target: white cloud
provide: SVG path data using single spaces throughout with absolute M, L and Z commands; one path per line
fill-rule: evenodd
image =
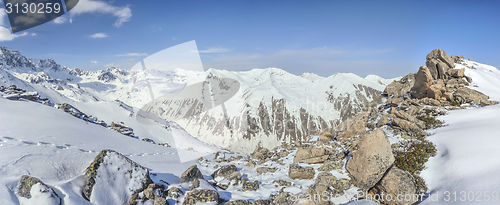
M 92 38 L 103 38 L 108 37 L 108 35 L 104 33 L 97 33 L 90 36 Z
M 97 61 L 91 60 L 91 63 L 96 64 L 99 62 Z
M 7 14 L 4 8 L 0 8 L 0 41 L 10 41 L 18 37 L 25 36 L 29 35 L 28 34 L 28 32 L 25 32 L 21 34 L 12 34 L 10 30 L 5 26 L 7 26 L 6 21 Z M 33 37 L 33 34 L 32 35 Z
M 145 53 L 127 53 L 129 54 L 125 54 L 117 55 L 118 56 L 146 56 L 149 54 Z
M 106 67 L 118 67 L 119 65 L 120 64 L 109 63 L 104 65 Z
M 31 36 L 36 36 L 37 34 L 36 33 L 32 33 Z
M 199 50 L 199 53 L 223 53 L 230 52 L 230 50 L 225 48 L 217 47 L 219 48 L 209 48 L 205 50 Z
M 69 22 L 71 23 L 74 17 L 82 14 L 91 13 L 97 13 L 110 14 L 118 18 L 117 19 L 113 26 L 119 27 L 125 22 L 129 21 L 132 15 L 131 10 L 128 5 L 121 7 L 114 6 L 102 1 L 96 0 L 80 0 L 79 2 L 69 13 Z M 68 21 L 67 17 L 62 18 L 60 17 L 53 22 L 58 23 L 63 23 Z

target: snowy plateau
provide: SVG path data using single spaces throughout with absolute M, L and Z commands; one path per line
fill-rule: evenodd
M 353 152 L 350 145 L 355 142 L 336 138 L 324 146 L 325 131 L 334 133 L 338 127 L 361 115 L 367 103 L 377 101 L 375 106 L 384 109 L 391 99 L 380 97 L 386 87 L 402 78 L 386 79 L 372 75 L 363 78 L 349 73 L 339 73 L 329 77 L 323 77 L 308 73 L 297 76 L 277 68 L 257 69 L 241 72 L 210 69 L 201 74 L 178 70 L 157 74 L 165 76 L 171 87 L 183 87 L 192 76 L 213 75 L 234 79 L 240 83 L 240 90 L 227 103 L 227 116 L 222 116 L 221 106 L 201 113 L 197 116 L 163 124 L 144 124 L 133 118 L 134 111 L 129 93 L 128 80 L 140 74 L 117 68 L 109 68 L 99 71 L 89 71 L 61 66 L 51 59 L 43 60 L 23 57 L 19 52 L 2 46 L 0 52 L 0 166 L 0 205 L 43 205 L 62 204 L 67 205 L 152 204 L 309 204 L 303 201 L 289 201 L 296 196 L 323 188 L 339 195 L 330 198 L 330 204 L 378 204 L 367 200 L 357 200 L 361 187 L 351 183 L 351 178 L 346 165 Z M 439 117 L 447 126 L 427 130 L 429 140 L 437 146 L 437 152 L 425 164 L 426 168 L 420 175 L 427 184 L 428 192 L 418 204 L 499 204 L 500 178 L 499 142 L 500 104 L 487 106 L 472 105 L 448 111 Z M 494 67 L 468 60 L 454 64 L 454 69 L 465 69 L 465 75 L 473 79 L 467 88 L 482 92 L 494 101 L 500 101 L 500 71 Z M 308 160 L 329 157 L 319 163 L 297 160 L 298 153 L 306 148 L 316 150 L 323 146 L 329 153 Z M 247 123 L 256 127 L 254 133 L 233 133 L 226 127 L 234 127 L 245 115 Z M 380 127 L 392 145 L 404 140 L 403 134 L 393 131 L 389 123 Z M 279 130 L 279 121 L 292 122 L 293 131 L 285 132 Z M 24 175 L 40 179 L 39 183 L 19 182 Z M 322 185 L 319 176 L 334 180 L 338 185 Z M 244 136 L 236 143 L 228 143 L 234 134 Z M 332 163 L 327 163 L 333 155 L 345 154 Z M 30 184 L 27 192 L 21 192 L 23 184 Z M 231 126 L 215 126 L 227 121 Z M 89 197 L 85 196 L 89 186 L 92 193 Z M 291 171 L 298 164 L 297 175 Z M 363 133 L 369 130 L 363 123 Z M 465 192 L 467 196 L 463 199 L 461 192 Z M 328 170 L 328 164 L 336 167 Z M 367 117 L 372 121 L 379 118 Z M 164 104 L 154 108 L 159 110 Z

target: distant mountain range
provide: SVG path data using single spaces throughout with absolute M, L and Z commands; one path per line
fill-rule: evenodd
M 194 137 L 208 144 L 234 151 L 249 153 L 260 143 L 265 147 L 272 148 L 285 141 L 303 140 L 309 135 L 332 129 L 343 120 L 349 118 L 362 109 L 365 104 L 380 95 L 383 89 L 394 80 L 372 75 L 362 78 L 352 73 L 340 73 L 327 77 L 322 77 L 308 72 L 298 76 L 277 68 L 266 68 L 240 72 L 212 69 L 202 72 L 185 71 L 179 69 L 156 73 L 156 76 L 168 81 L 170 87 L 183 87 L 192 77 L 213 76 L 217 79 L 228 78 L 236 80 L 240 83 L 239 92 L 225 103 L 226 115 L 221 106 L 177 120 L 176 123 Z M 134 99 L 130 98 L 129 80 L 140 74 L 140 72 L 133 72 L 113 67 L 97 71 L 85 71 L 81 69 L 63 67 L 51 59 L 42 60 L 23 56 L 19 52 L 6 47 L 0 47 L 0 85 L 7 86 L 13 85 L 29 91 L 38 91 L 40 95 L 58 103 L 64 102 L 82 104 L 94 102 L 109 102 L 118 100 L 127 105 L 132 105 Z M 167 99 L 149 106 L 150 112 L 167 119 L 173 112 L 167 112 L 171 103 L 194 105 Z M 86 110 L 87 114 L 98 115 L 100 111 Z M 129 108 L 126 112 L 132 112 Z

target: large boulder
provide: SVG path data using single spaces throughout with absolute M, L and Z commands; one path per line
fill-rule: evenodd
M 293 161 L 295 163 L 301 163 L 316 164 L 325 162 L 329 157 L 330 153 L 331 154 L 329 150 L 323 147 L 317 148 L 302 148 L 302 147 L 298 149 Z
M 357 145 L 357 150 L 352 153 L 352 157 L 348 160 L 346 168 L 351 175 L 355 185 L 360 188 L 364 189 L 368 189 L 374 186 L 383 176 L 386 171 L 391 167 L 395 160 L 391 148 L 390 143 L 385 134 L 382 130 L 377 129 L 363 137 Z
M 204 179 L 204 178 L 201 172 L 197 167 L 197 165 L 193 165 L 190 167 L 183 173 L 181 175 L 180 183 L 189 182 L 194 180 L 195 179 Z
M 341 179 L 339 180 L 329 172 L 323 172 L 319 173 L 316 179 L 314 184 L 305 192 L 312 195 L 318 194 L 321 195 L 325 192 L 326 192 L 330 195 L 343 195 L 345 190 L 349 189 L 351 185 L 350 180 L 346 179 Z
M 290 164 L 289 167 L 289 177 L 292 179 L 310 179 L 314 178 L 315 173 L 314 168 L 310 167 L 304 167 L 300 166 L 297 164 Z
M 434 80 L 427 66 L 421 66 L 415 77 L 415 81 L 414 85 L 411 89 L 411 93 L 412 97 L 417 98 L 421 98 L 425 96 L 426 96 L 428 88 L 431 86 Z
M 143 191 L 152 181 L 150 178 L 148 169 L 134 162 L 116 151 L 110 150 L 102 150 L 96 157 L 90 165 L 86 168 L 84 178 L 84 185 L 82 189 L 82 195 L 84 198 L 92 203 L 99 204 L 126 204 L 134 193 Z
M 442 99 L 443 101 L 442 97 L 443 93 L 447 91 L 446 90 L 444 86 L 440 84 L 434 84 L 429 87 L 427 91 L 427 97 L 438 100 Z
M 386 197 L 381 198 L 383 204 L 392 205 L 407 205 L 415 203 L 417 200 L 416 193 L 415 189 L 414 178 L 409 172 L 405 171 L 393 166 L 386 174 L 381 180 L 381 181 L 374 186 L 374 191 L 381 196 L 386 196 L 390 195 L 394 198 L 391 200 Z M 401 198 L 397 198 L 398 195 Z M 410 197 L 404 197 L 406 196 L 412 196 Z
M 26 175 L 23 175 L 20 181 L 18 195 L 23 198 L 20 199 L 21 204 L 36 204 L 53 205 L 57 205 L 61 204 L 61 199 L 53 189 L 47 185 L 43 183 L 40 179 Z
M 394 113 L 395 116 L 401 119 L 403 119 L 410 122 L 414 123 L 419 127 L 423 129 L 425 127 L 424 122 L 409 114 L 403 111 L 395 110 Z
M 219 196 L 218 192 L 214 190 L 204 189 L 196 189 L 198 190 L 193 190 L 188 192 L 186 195 L 184 199 L 183 205 L 193 205 L 202 202 L 214 202 L 218 203 L 219 201 Z

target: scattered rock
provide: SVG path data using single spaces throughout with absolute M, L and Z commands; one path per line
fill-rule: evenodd
M 169 205 L 169 204 L 165 197 L 161 197 L 157 196 L 158 197 L 155 197 L 153 204 L 154 205 Z
M 40 179 L 26 175 L 23 175 L 20 181 L 18 195 L 25 198 L 30 199 L 33 197 L 33 200 L 47 202 L 43 204 L 52 205 L 57 205 L 61 204 L 61 199 L 52 188 L 42 182 Z
M 259 183 L 256 179 L 254 182 L 246 181 L 242 184 L 242 187 L 243 191 L 256 191 L 259 187 Z
M 184 194 L 178 187 L 170 187 L 167 192 L 168 192 L 168 197 L 170 197 L 176 199 L 180 197 L 180 196 Z
M 237 172 L 237 167 L 234 165 L 224 165 L 213 173 L 212 176 L 214 179 L 220 177 L 225 179 L 230 177 L 233 172 Z
M 341 162 L 328 162 L 330 163 L 326 163 L 317 169 L 320 171 L 328 172 L 333 170 L 340 169 L 341 169 L 344 164 Z
M 289 167 L 289 177 L 292 179 L 310 179 L 314 178 L 315 172 L 313 168 L 311 167 L 304 167 L 300 166 L 297 164 L 290 164 Z
M 273 183 L 277 183 L 279 185 L 277 186 L 282 186 L 289 187 L 293 185 L 293 184 L 294 183 L 283 180 L 279 179 L 281 180 L 277 180 L 273 181 Z
M 409 121 L 397 118 L 393 118 L 392 121 L 393 126 L 396 126 L 400 128 L 408 133 L 414 133 L 421 136 L 427 136 L 427 133 L 416 124 Z M 420 126 L 424 126 L 423 124 Z
M 260 167 L 256 169 L 257 173 L 260 174 L 271 172 L 273 173 L 278 169 L 274 167 L 273 168 L 267 167 L 266 167 Z
M 230 201 L 225 203 L 225 205 L 253 205 L 253 203 L 247 200 L 236 200 L 234 201 Z
M 219 195 L 216 190 L 202 189 L 198 189 L 196 190 L 188 191 L 184 199 L 183 205 L 193 205 L 197 203 L 204 202 L 218 202 L 219 200 Z
M 385 173 L 395 161 L 390 144 L 384 132 L 379 129 L 377 129 L 372 132 L 361 139 L 357 146 L 357 150 L 352 153 L 352 158 L 347 163 L 347 171 L 351 174 L 352 178 L 357 186 L 363 189 L 368 189 L 372 187 L 382 178 Z
M 255 149 L 253 153 L 251 154 L 252 158 L 261 160 L 265 160 L 271 157 L 272 155 L 272 154 L 269 150 L 269 149 L 262 147 L 258 145 Z
M 197 165 L 192 165 L 184 172 L 181 175 L 180 183 L 189 182 L 194 180 L 195 179 L 204 179 L 204 178 L 201 172 L 197 167 Z
M 315 164 L 322 163 L 327 160 L 330 154 L 329 150 L 323 147 L 319 147 L 321 148 L 299 148 L 297 151 L 293 161 L 295 163 L 302 163 Z
M 383 115 L 379 120 L 376 125 L 377 127 L 381 127 L 385 125 L 389 124 L 389 120 L 387 116 L 388 115 Z

